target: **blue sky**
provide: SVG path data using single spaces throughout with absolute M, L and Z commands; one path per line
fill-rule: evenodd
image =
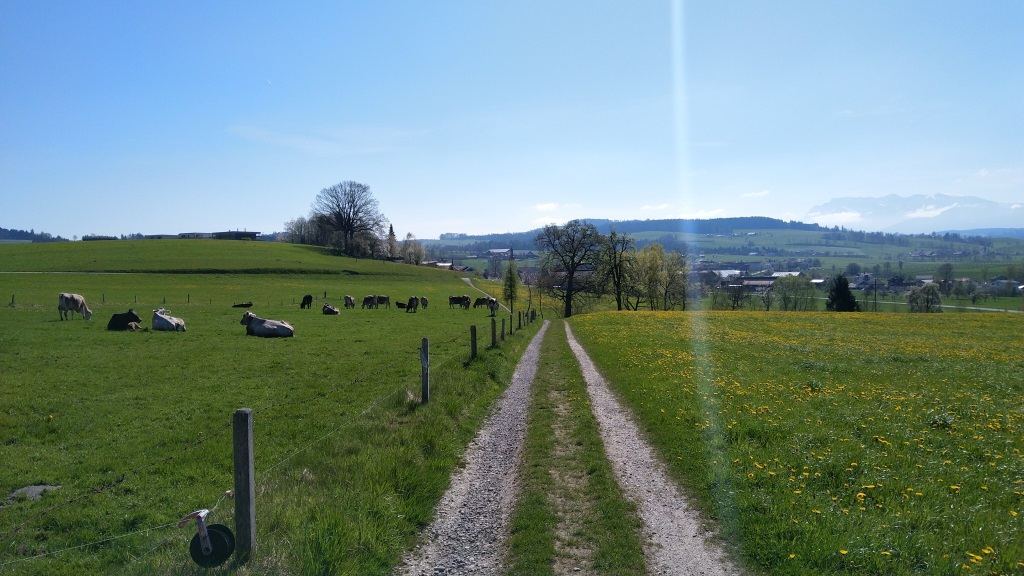
M 832 198 L 922 194 L 974 195 L 1005 204 L 1024 200 L 1024 2 L 975 2 L 666 1 L 622 2 L 331 2 L 290 5 L 268 2 L 43 2 L 11 0 L 0 5 L 0 226 L 65 235 L 283 229 L 284 221 L 306 215 L 320 189 L 350 179 L 368 184 L 397 233 L 432 239 L 445 232 L 477 233 L 523 231 L 573 218 L 627 219 L 761 215 L 809 221 L 808 211 Z

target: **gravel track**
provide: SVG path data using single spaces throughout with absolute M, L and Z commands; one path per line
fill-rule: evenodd
M 518 471 L 526 429 L 526 416 L 542 343 L 550 321 L 545 321 L 517 365 L 510 385 L 464 455 L 465 467 L 453 475 L 450 487 L 438 504 L 434 520 L 423 532 L 421 545 L 407 554 L 395 571 L 395 576 L 416 576 L 497 575 L 503 573 L 502 558 L 510 520 L 518 493 Z M 676 486 L 667 476 L 664 467 L 627 413 L 608 389 L 606 383 L 565 323 L 566 335 L 584 376 L 594 413 L 598 421 L 605 450 L 626 497 L 636 503 L 644 526 L 644 551 L 651 574 L 668 575 L 734 576 L 743 574 L 725 555 Z
M 645 527 L 645 555 L 652 574 L 725 576 L 742 574 L 712 540 L 712 535 L 703 528 L 698 515 L 665 472 L 665 468 L 630 417 L 609 390 L 606 383 L 566 323 L 565 327 L 569 344 L 580 364 L 608 458 L 611 462 L 619 484 L 629 499 L 636 503 Z
M 501 558 L 510 520 L 518 492 L 518 470 L 526 429 L 526 415 L 530 397 L 530 389 L 536 373 L 542 341 L 550 322 L 546 320 L 518 362 L 510 385 L 464 455 L 466 466 L 452 477 L 451 485 L 440 502 L 433 521 L 423 534 L 424 544 L 405 557 L 395 573 L 402 576 L 449 575 L 496 575 L 501 573 Z

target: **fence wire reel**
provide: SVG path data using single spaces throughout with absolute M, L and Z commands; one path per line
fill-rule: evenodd
M 196 519 L 197 533 L 190 542 L 190 554 L 194 562 L 200 566 L 206 568 L 219 566 L 229 558 L 235 549 L 235 537 L 229 528 L 221 524 L 206 525 L 205 519 L 210 512 L 208 509 L 201 509 L 190 514 L 178 523 L 178 527 L 185 527 L 192 519 Z

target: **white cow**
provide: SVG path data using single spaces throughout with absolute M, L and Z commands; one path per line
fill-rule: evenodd
M 246 334 L 262 337 L 294 337 L 294 329 L 288 322 L 276 320 L 262 319 L 247 311 L 243 316 L 240 323 L 246 326 Z
M 153 310 L 152 325 L 153 330 L 166 331 L 177 331 L 186 332 L 185 322 L 180 318 L 174 317 L 170 315 L 170 311 L 161 307 L 157 310 Z
M 61 320 L 68 319 L 68 313 L 72 314 L 69 318 L 73 318 L 74 312 L 79 312 L 85 320 L 91 319 L 92 312 L 88 307 L 83 296 L 78 294 L 66 293 L 60 293 L 58 299 L 58 309 Z

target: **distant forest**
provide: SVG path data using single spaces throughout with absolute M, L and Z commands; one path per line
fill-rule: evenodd
M 740 230 L 795 230 L 827 232 L 833 229 L 795 221 L 786 221 L 765 217 L 738 217 L 703 220 L 673 219 L 616 221 L 604 219 L 580 219 L 594 225 L 600 233 L 607 234 L 614 230 L 619 233 L 637 234 L 643 232 L 664 232 L 668 234 L 679 232 L 698 234 L 731 234 Z M 478 235 L 456 234 L 441 234 L 439 240 L 423 240 L 424 245 L 430 249 L 466 251 L 482 251 L 494 248 L 511 248 L 515 250 L 529 250 L 535 248 L 535 239 L 541 228 L 525 232 Z M 677 249 L 683 244 L 669 235 L 658 240 L 667 250 Z M 641 247 L 647 242 L 637 242 L 637 248 Z
M 60 236 L 54 236 L 45 232 L 36 233 L 33 229 L 28 231 L 22 230 L 7 229 L 0 227 L 0 241 L 7 240 L 16 240 L 36 242 L 64 242 L 69 240 Z

